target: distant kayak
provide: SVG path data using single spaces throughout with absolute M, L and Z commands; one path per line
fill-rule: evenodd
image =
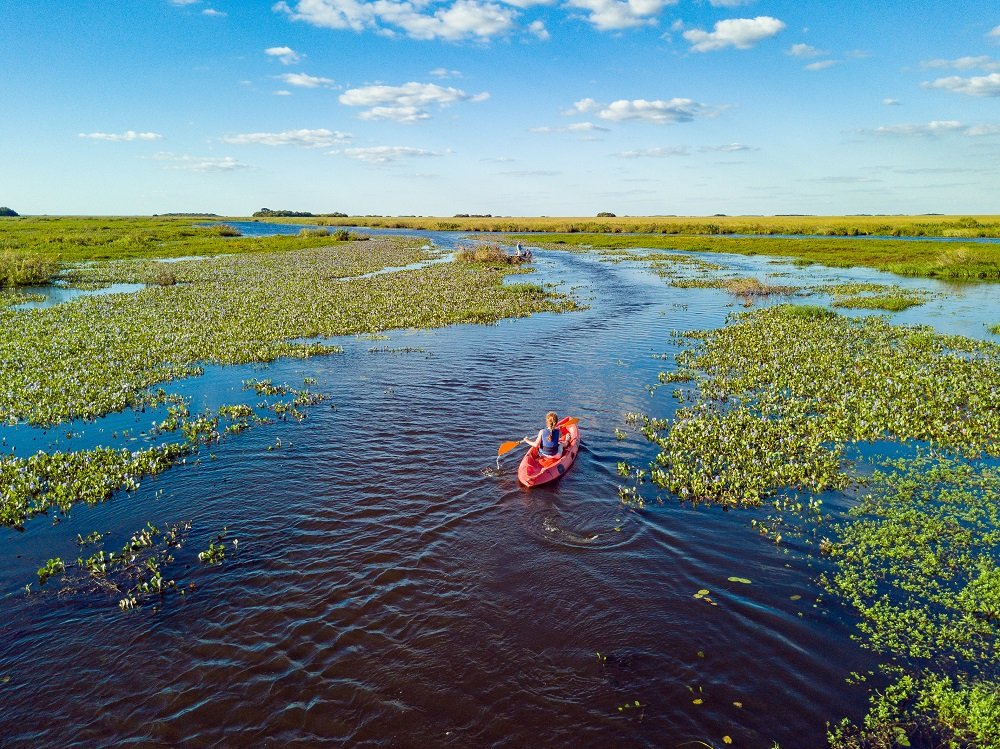
M 531 447 L 521 460 L 518 470 L 518 478 L 521 483 L 530 486 L 534 486 L 546 483 L 559 478 L 567 472 L 574 462 L 579 451 L 580 445 L 579 429 L 575 423 L 568 426 L 558 425 L 562 434 L 560 442 L 563 447 L 561 456 L 557 457 L 539 456 L 537 447 Z

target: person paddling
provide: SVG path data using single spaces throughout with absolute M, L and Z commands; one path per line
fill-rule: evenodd
M 547 457 L 557 457 L 561 455 L 563 447 L 560 440 L 561 436 L 561 429 L 557 426 L 558 420 L 558 415 L 554 412 L 548 412 L 546 415 L 546 427 L 538 431 L 537 437 L 533 440 L 528 437 L 524 437 L 523 442 L 537 448 L 540 456 Z

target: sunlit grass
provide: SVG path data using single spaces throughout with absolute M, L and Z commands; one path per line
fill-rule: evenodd
M 585 233 L 617 234 L 626 233 L 719 235 L 724 234 L 782 235 L 797 234 L 828 236 L 912 236 L 977 237 L 1000 236 L 1000 216 L 938 216 L 721 216 L 699 217 L 683 216 L 587 217 L 411 217 L 372 216 L 326 217 L 311 219 L 279 219 L 285 223 L 302 223 L 307 221 L 315 224 L 487 232 L 550 232 L 570 234 Z
M 665 249 L 686 252 L 703 252 L 786 257 L 798 263 L 814 262 L 833 267 L 863 266 L 904 275 L 964 280 L 1000 279 L 1000 243 L 957 243 L 923 240 L 795 238 L 767 236 L 683 236 L 596 234 L 552 234 L 541 236 L 522 236 L 520 241 L 531 241 L 555 248 L 591 247 L 604 251 L 625 248 Z

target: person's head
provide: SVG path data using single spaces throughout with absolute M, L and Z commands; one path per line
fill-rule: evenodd
M 548 428 L 554 428 L 558 421 L 558 417 L 556 412 L 548 412 L 546 415 L 546 424 Z

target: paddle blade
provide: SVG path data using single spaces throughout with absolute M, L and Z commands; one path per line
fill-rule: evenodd
M 571 426 L 579 423 L 580 419 L 575 417 L 565 417 L 558 422 L 557 425 L 559 427 L 567 426 Z
M 517 447 L 522 442 L 518 441 L 507 441 L 509 442 L 504 442 L 499 446 L 497 455 L 499 456 L 503 455 Z

